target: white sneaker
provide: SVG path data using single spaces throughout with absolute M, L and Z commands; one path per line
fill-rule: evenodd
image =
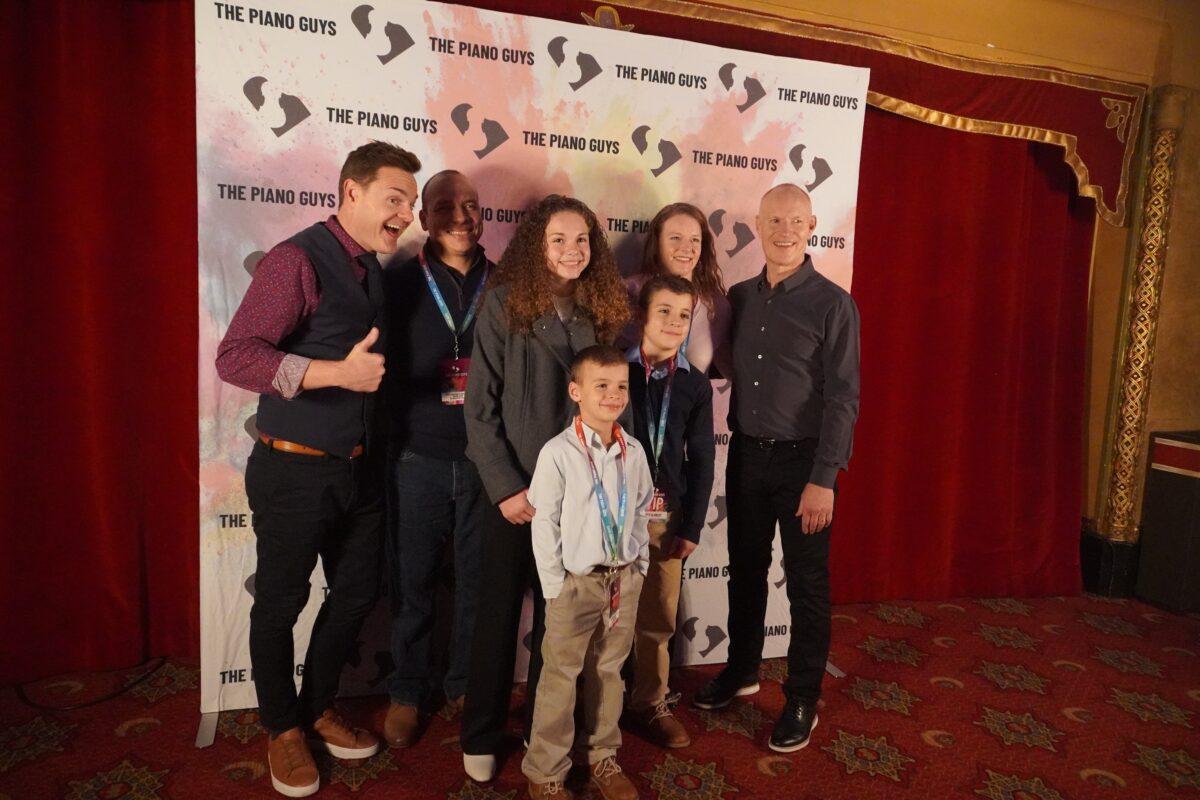
M 480 755 L 474 755 L 463 753 L 463 767 L 468 777 L 477 782 L 485 783 L 490 781 L 495 777 L 496 767 L 496 757 L 490 754 Z

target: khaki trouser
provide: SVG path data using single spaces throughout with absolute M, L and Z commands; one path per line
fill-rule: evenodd
M 546 630 L 542 648 L 543 661 L 528 750 L 522 763 L 522 771 L 533 784 L 565 780 L 571 765 L 570 753 L 576 738 L 574 719 L 577 679 L 583 674 L 583 715 L 585 728 L 577 737 L 590 765 L 614 755 L 622 742 L 618 724 L 621 713 L 624 685 L 619 672 L 630 651 L 643 577 L 632 564 L 618 570 L 621 583 L 620 614 L 617 624 L 609 630 L 601 618 L 608 603 L 608 586 L 614 576 L 595 573 L 583 577 L 568 573 L 558 597 L 546 601 L 545 622 Z
M 682 559 L 667 558 L 663 545 L 671 547 L 673 536 L 660 532 L 656 535 L 652 530 L 650 538 L 650 553 L 649 566 L 639 601 L 634 640 L 635 665 L 629 704 L 632 711 L 644 712 L 665 701 L 667 691 L 670 665 L 669 642 L 675 630 L 682 575 Z

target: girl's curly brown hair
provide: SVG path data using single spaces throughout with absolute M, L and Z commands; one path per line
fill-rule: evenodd
M 551 274 L 548 268 L 544 243 L 545 231 L 551 217 L 560 212 L 578 213 L 588 225 L 590 254 L 589 264 L 576 282 L 574 300 L 591 318 L 599 342 L 610 343 L 629 318 L 627 295 L 602 227 L 588 206 L 576 198 L 551 194 L 527 210 L 498 263 L 494 285 L 507 285 L 509 289 L 505 304 L 510 328 L 521 333 L 530 333 L 534 322 L 552 308 Z
M 659 238 L 666 222 L 676 216 L 687 216 L 698 222 L 701 232 L 701 253 L 691 279 L 700 297 L 708 306 L 710 319 L 714 316 L 716 297 L 726 294 L 715 250 L 715 241 L 707 220 L 701 210 L 692 204 L 679 202 L 664 206 L 650 222 L 649 231 L 646 236 L 639 273 L 647 278 L 655 276 L 673 274 L 659 261 L 658 252 Z

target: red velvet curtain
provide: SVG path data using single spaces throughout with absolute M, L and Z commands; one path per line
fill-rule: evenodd
M 834 602 L 965 596 L 1025 596 L 1078 593 L 1086 325 L 1094 201 L 1075 196 L 1072 176 L 1054 147 L 933 127 L 868 108 L 862 157 L 853 288 L 862 318 L 862 403 L 850 471 L 844 475 L 833 544 Z
M 188 2 L 114 2 L 80 17 L 77 3 L 44 1 L 3 6 L 5 88 L 3 195 L 13 207 L 0 217 L 13 251 L 6 262 L 0 321 L 11 384 L 3 394 L 3 498 L 0 507 L 0 684 L 70 670 L 124 666 L 158 654 L 196 656 L 198 649 L 197 322 L 193 8 Z M 943 130 L 869 108 L 865 129 L 854 288 L 863 319 L 863 403 L 851 471 L 843 480 L 833 562 L 836 600 L 1069 593 L 1077 591 L 1087 284 L 1094 206 L 1076 197 L 1060 152 L 1049 146 Z
M 0 459 L 0 683 L 70 670 L 128 666 L 156 654 L 195 655 L 198 651 L 197 251 L 193 13 L 190 2 L 87 3 L 39 1 L 0 3 L 4 96 L 0 180 L 7 203 L 2 240 L 15 247 L 4 260 L 5 289 L 0 295 L 0 333 L 9 383 L 2 393 L 3 455 Z

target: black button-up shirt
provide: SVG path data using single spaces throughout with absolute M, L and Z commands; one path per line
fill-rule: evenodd
M 853 430 L 859 407 L 859 314 L 851 295 L 815 271 L 808 255 L 798 270 L 771 288 L 765 272 L 733 286 L 728 294 L 733 310 L 733 394 L 729 420 L 731 429 L 752 437 L 785 440 L 817 439 L 811 483 L 832 488 L 838 471 L 846 467 L 851 453 Z

